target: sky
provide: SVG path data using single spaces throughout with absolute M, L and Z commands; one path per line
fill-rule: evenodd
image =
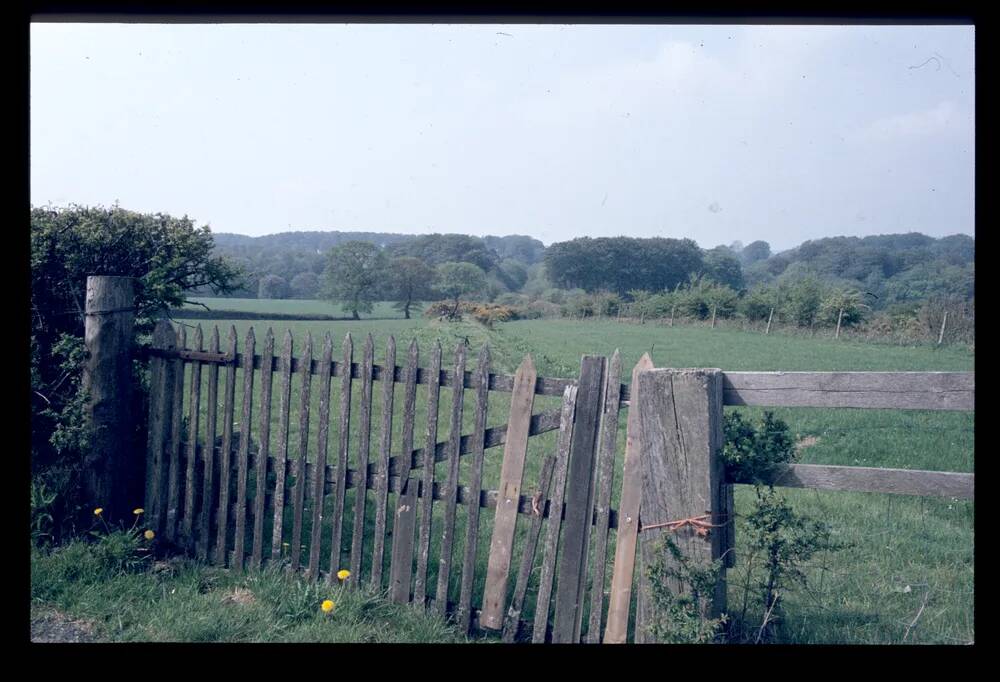
M 30 32 L 31 201 L 33 205 L 101 205 L 190 217 L 216 231 L 261 236 L 289 230 L 380 231 L 402 233 L 528 234 L 548 244 L 583 236 L 690 237 L 703 247 L 762 239 L 779 251 L 822 236 L 920 232 L 937 237 L 974 231 L 974 26 L 547 25 L 233 24 L 214 25 L 33 23 Z

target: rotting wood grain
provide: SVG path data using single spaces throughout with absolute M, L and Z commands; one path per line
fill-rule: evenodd
M 454 539 L 459 467 L 459 451 L 463 410 L 464 384 L 459 378 L 463 377 L 466 358 L 466 345 L 460 342 L 455 353 L 455 370 L 453 376 L 457 378 L 452 385 L 452 397 L 451 428 L 448 449 L 448 471 L 446 480 L 444 505 L 445 514 L 439 562 L 439 569 L 437 578 L 436 607 L 441 617 L 446 615 L 444 610 L 448 602 L 449 583 Z
M 573 435 L 578 386 L 571 386 L 566 389 L 561 411 L 560 426 L 556 450 L 556 458 L 553 487 L 548 504 L 549 518 L 544 546 L 542 567 L 537 596 L 532 639 L 533 643 L 545 643 L 548 627 L 549 607 L 551 599 L 564 507 L 565 486 L 568 468 L 568 462 Z
M 288 445 L 290 410 L 293 338 L 290 330 L 286 330 L 280 360 L 281 383 L 279 389 L 279 420 L 276 458 L 279 465 L 275 467 L 276 471 L 273 500 L 273 522 L 271 556 L 271 562 L 276 563 L 281 560 L 287 468 L 288 458 Z
M 604 643 L 626 643 L 632 589 L 642 486 L 642 474 L 639 458 L 639 435 L 638 414 L 640 402 L 637 379 L 640 372 L 653 368 L 653 363 L 648 353 L 644 353 L 632 371 L 630 385 L 635 388 L 635 396 L 629 409 L 626 428 L 626 447 L 624 456 L 622 489 L 619 507 L 615 554 Z
M 336 573 L 340 570 L 342 532 L 346 485 L 346 473 L 348 468 L 352 381 L 351 372 L 344 372 L 341 377 L 340 404 L 340 425 L 338 455 L 334 488 L 330 557 L 330 568 L 327 577 L 327 584 L 333 584 Z M 344 366 L 351 367 L 353 355 L 353 341 L 350 333 L 346 333 L 342 348 Z
M 238 570 L 243 570 L 244 564 L 246 520 L 249 446 L 251 435 L 252 408 L 254 371 L 251 363 L 245 363 L 243 367 L 244 386 L 240 427 L 240 442 L 237 469 L 237 486 L 236 517 L 234 540 L 233 567 Z M 250 327 L 246 335 L 244 345 L 247 354 L 252 354 L 255 346 L 254 328 Z
M 217 425 L 218 393 L 218 364 L 209 364 L 208 369 L 208 389 L 205 424 L 205 442 L 206 454 L 204 458 L 199 540 L 197 555 L 200 560 L 207 561 L 210 552 L 211 540 L 211 522 L 213 509 L 214 489 L 214 466 L 216 458 L 215 445 Z M 218 327 L 214 326 L 210 337 L 209 350 L 213 352 L 219 352 L 220 342 Z
M 199 428 L 200 406 L 201 366 L 197 361 L 191 364 L 191 381 L 189 405 L 187 454 L 184 505 L 184 509 L 182 518 L 181 541 L 184 547 L 189 551 L 194 550 L 194 526 L 196 482 L 196 452 Z M 193 343 L 196 350 L 203 350 L 203 332 L 200 324 L 196 326 Z
M 416 520 L 416 494 L 417 480 L 410 480 L 410 469 L 404 456 L 399 460 L 404 463 L 399 472 L 401 490 L 397 500 L 392 533 L 392 543 L 390 553 L 390 589 L 393 599 L 401 604 L 409 601 L 412 572 L 415 524 Z M 401 437 L 402 443 L 401 451 L 405 453 L 412 452 L 414 440 L 416 395 L 416 376 L 419 360 L 419 350 L 417 342 L 413 338 L 408 349 L 405 370 L 403 424 Z
M 295 467 L 295 478 L 293 490 L 293 526 L 290 547 L 291 556 L 290 570 L 294 573 L 299 570 L 302 546 L 302 536 L 305 496 L 308 480 L 306 465 L 308 461 L 308 444 L 311 397 L 311 374 L 309 370 L 312 364 L 313 346 L 311 333 L 307 331 L 301 359 L 300 380 L 299 443 Z
M 472 436 L 472 444 L 473 452 L 469 482 L 470 489 L 474 491 L 481 489 L 484 454 L 484 445 L 488 406 L 488 378 L 490 359 L 489 348 L 484 344 L 479 355 L 475 376 L 474 426 Z M 471 625 L 471 602 L 478 545 L 480 509 L 478 505 L 468 505 L 464 557 L 458 607 L 456 611 L 456 621 L 461 628 L 467 631 Z
M 350 571 L 353 579 L 349 584 L 355 586 L 361 585 L 361 571 L 363 555 L 366 497 L 370 443 L 371 408 L 372 400 L 372 370 L 374 355 L 374 340 L 369 332 L 365 341 L 361 374 L 362 388 L 360 410 L 358 468 L 361 479 L 358 485 L 355 499 L 350 567 Z
M 168 477 L 168 502 L 167 506 L 165 536 L 171 542 L 176 541 L 177 535 L 178 514 L 180 505 L 181 429 L 183 406 L 183 395 L 185 368 L 185 362 L 177 358 L 174 362 L 170 435 L 170 465 Z M 186 335 L 185 328 L 181 327 L 178 334 L 178 346 L 183 348 L 186 344 Z
M 436 340 L 431 350 L 430 379 L 427 385 L 427 416 L 425 440 L 425 446 L 420 456 L 420 461 L 423 467 L 421 482 L 422 489 L 432 491 L 434 484 L 434 467 L 436 448 L 442 350 L 439 341 Z M 417 556 L 417 567 L 414 579 L 414 602 L 420 605 L 425 605 L 430 542 L 432 519 L 432 498 L 429 494 L 420 501 L 420 526 Z M 418 456 L 415 452 L 411 455 L 404 453 L 404 458 L 412 456 L 415 461 Z
M 371 585 L 377 591 L 381 591 L 384 562 L 384 554 L 388 501 L 389 458 L 391 453 L 394 392 L 395 385 L 393 377 L 388 376 L 382 382 L 381 429 L 380 433 L 379 456 L 375 473 L 375 517 L 374 522 Z M 386 367 L 395 368 L 396 345 L 394 337 L 390 335 L 386 347 Z
M 258 569 L 262 566 L 263 552 L 263 528 L 264 524 L 267 474 L 266 465 L 270 452 L 271 395 L 273 380 L 274 335 L 270 326 L 266 332 L 262 354 L 263 360 L 261 370 L 259 435 L 260 453 L 255 470 L 255 490 L 253 520 L 253 540 L 250 564 L 253 569 Z M 266 466 L 258 466 L 262 461 Z
M 220 566 L 226 566 L 228 539 L 228 525 L 230 513 L 229 493 L 230 495 L 233 422 L 235 405 L 235 385 L 236 363 L 226 365 L 223 401 L 223 438 L 220 451 L 219 464 L 219 492 L 217 512 L 217 531 L 215 563 Z M 226 339 L 227 351 L 235 359 L 237 340 L 235 326 L 231 326 Z
M 499 483 L 500 503 L 496 509 L 488 563 L 481 621 L 483 627 L 493 629 L 502 628 L 517 517 L 516 503 L 519 498 L 528 444 L 528 437 L 537 373 L 530 353 L 522 361 L 516 373 L 508 419 L 507 439 L 504 450 Z
M 324 341 L 320 363 L 319 402 L 316 466 L 317 472 L 325 472 L 326 468 L 330 414 L 330 398 L 333 343 L 328 331 L 324 337 Z M 309 561 L 307 571 L 307 580 L 314 581 L 318 578 L 320 565 L 320 553 L 322 541 L 322 527 L 325 485 L 325 475 L 313 475 L 311 508 L 312 510 L 310 531 Z

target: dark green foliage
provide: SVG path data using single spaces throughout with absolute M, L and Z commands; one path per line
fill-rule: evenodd
M 434 296 L 433 286 L 436 276 L 436 272 L 418 258 L 405 256 L 392 259 L 389 263 L 387 277 L 387 284 L 385 294 L 388 299 L 395 301 L 395 307 L 404 312 L 405 319 L 410 319 L 410 313 L 411 307 Z
M 265 299 L 284 299 L 289 298 L 290 294 L 289 284 L 285 278 L 275 275 L 267 275 L 260 279 L 258 287 L 258 298 Z
M 487 272 L 493 269 L 500 262 L 497 253 L 488 247 L 481 239 L 467 235 L 455 234 L 432 234 L 418 236 L 404 242 L 397 243 L 388 249 L 393 257 L 410 256 L 418 258 L 428 265 L 435 266 L 451 262 L 462 262 L 472 264 Z
M 359 312 L 371 312 L 373 303 L 380 299 L 386 282 L 388 260 L 384 252 L 371 243 L 360 241 L 352 241 L 340 245 L 330 251 L 325 276 L 325 296 L 351 313 L 354 319 L 360 319 Z
M 734 481 L 741 483 L 756 484 L 761 481 L 760 476 L 775 465 L 791 462 L 795 456 L 794 444 L 786 423 L 775 417 L 772 412 L 765 411 L 759 421 L 755 423 L 746 421 L 739 412 L 726 412 L 724 420 L 725 441 L 722 452 L 722 457 L 726 465 L 727 471 Z
M 707 618 L 711 601 L 723 563 L 717 560 L 708 568 L 694 567 L 667 534 L 658 546 L 655 560 L 648 567 L 652 601 L 652 621 L 649 625 L 649 632 L 657 643 L 692 644 L 712 643 L 720 640 L 724 634 L 723 629 L 728 620 L 726 614 L 716 618 Z
M 739 256 L 744 265 L 750 265 L 759 261 L 765 260 L 770 257 L 771 253 L 770 245 L 766 241 L 758 240 L 747 245 L 740 251 Z
M 303 271 L 294 276 L 289 285 L 292 297 L 300 299 L 314 299 L 320 294 L 321 282 L 319 275 L 312 271 Z
M 465 262 L 442 263 L 437 269 L 437 279 L 436 290 L 443 296 L 452 301 L 452 308 L 449 317 L 454 320 L 458 317 L 460 299 L 464 296 L 470 296 L 484 291 L 486 287 L 486 277 L 482 269 L 471 263 Z
M 745 285 L 740 260 L 728 247 L 717 247 L 706 252 L 704 256 L 704 266 L 703 273 L 707 278 L 737 291 L 742 290 Z
M 661 238 L 641 239 L 622 237 L 596 239 L 585 237 L 550 245 L 545 254 L 545 265 L 548 279 L 558 286 L 569 288 L 579 287 L 589 292 L 608 290 L 623 296 L 632 289 L 660 290 L 672 288 L 688 279 L 689 275 L 702 271 L 704 264 L 701 250 L 694 241 Z
M 232 292 L 239 280 L 238 268 L 212 254 L 213 239 L 208 227 L 197 228 L 190 219 L 128 211 L 116 205 L 110 208 L 70 206 L 65 208 L 39 207 L 31 209 L 31 341 L 32 471 L 57 496 L 49 513 L 55 518 L 53 532 L 57 537 L 74 508 L 73 494 L 87 442 L 82 413 L 85 398 L 80 391 L 83 363 L 84 301 L 88 274 L 135 277 L 135 329 L 139 337 L 150 332 L 156 319 L 169 308 L 182 306 L 191 290 L 205 286 L 218 293 Z M 145 401 L 142 371 L 135 373 L 134 395 L 140 411 Z M 137 419 L 134 448 L 144 448 L 143 424 Z

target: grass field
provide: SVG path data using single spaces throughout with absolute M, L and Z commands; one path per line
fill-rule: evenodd
M 946 499 L 787 489 L 782 491 L 796 510 L 827 521 L 845 549 L 817 557 L 807 569 L 807 586 L 784 596 L 788 617 L 779 630 L 780 641 L 802 643 L 965 643 L 973 640 L 973 502 Z M 324 322 L 274 322 L 277 352 L 285 329 L 292 330 L 297 356 L 307 331 L 313 336 L 315 358 L 319 354 L 324 334 L 331 334 L 337 360 L 344 334 L 351 332 L 358 363 L 365 334 L 373 334 L 377 363 L 383 363 L 385 343 L 391 334 L 397 342 L 396 364 L 404 365 L 407 345 L 415 338 L 420 345 L 422 366 L 435 339 L 445 348 L 443 366 L 450 369 L 454 346 L 467 338 L 471 346 L 466 369 L 473 370 L 480 345 L 489 343 L 493 371 L 512 373 L 525 353 L 531 352 L 541 377 L 576 377 L 581 355 L 621 353 L 624 383 L 641 354 L 649 350 L 657 366 L 706 366 L 732 370 L 973 371 L 975 355 L 960 348 L 905 347 L 749 333 L 728 329 L 622 324 L 611 321 L 542 320 L 509 322 L 492 331 L 471 323 L 446 324 L 419 318 L 404 320 L 393 310 L 396 319 Z M 772 410 L 789 424 L 797 438 L 811 444 L 800 452 L 802 462 L 960 471 L 974 470 L 973 413 L 922 411 L 786 408 Z M 522 491 L 533 490 L 542 457 L 554 447 L 556 433 L 531 438 Z M 320 302 L 251 300 L 245 306 L 275 305 L 273 312 L 301 310 L 331 314 Z M 463 510 L 458 516 L 450 595 L 457 596 L 465 534 Z M 289 457 L 298 457 L 299 383 L 296 377 L 292 384 Z M 503 448 L 486 450 L 483 488 L 497 488 Z M 490 394 L 489 426 L 505 423 L 510 400 L 505 394 Z M 493 514 L 484 509 L 481 516 L 477 560 L 485 566 Z M 376 459 L 380 429 L 381 384 L 374 385 L 371 459 Z M 308 457 L 313 460 L 317 433 L 318 378 L 313 377 Z M 245 332 L 253 326 L 259 354 L 267 321 L 232 321 L 242 349 Z M 437 441 L 447 439 L 451 396 L 442 389 Z M 432 594 L 436 579 L 440 519 L 436 510 L 428 585 Z M 730 602 L 739 603 L 744 572 L 738 561 L 729 578 Z M 416 446 L 422 447 L 426 411 L 422 392 L 418 392 Z M 331 399 L 330 462 L 337 448 L 337 398 Z M 752 489 L 737 485 L 737 513 L 746 513 L 752 498 Z M 465 391 L 463 434 L 472 431 L 472 391 Z M 558 408 L 558 398 L 536 396 L 534 412 Z M 237 371 L 235 421 L 241 417 L 242 376 Z M 625 420 L 622 412 L 616 472 L 621 472 Z M 401 424 L 393 423 L 392 454 L 398 454 Z M 209 306 L 236 310 L 236 299 L 215 300 Z M 272 448 L 276 447 L 277 396 L 272 414 Z M 350 528 L 353 493 L 348 493 L 345 529 Z M 534 609 L 532 584 L 524 616 L 530 620 Z M 352 433 L 351 466 L 356 462 L 358 433 Z M 469 458 L 462 458 L 462 483 L 468 478 Z M 342 557 L 346 562 L 350 539 L 346 529 Z M 394 393 L 397 412 L 402 402 L 402 385 Z M 435 480 L 444 480 L 444 462 L 435 469 Z M 359 390 L 355 385 L 352 414 L 357 415 Z M 374 518 L 374 502 L 370 493 L 366 516 Z M 473 592 L 477 602 L 483 587 L 481 577 Z M 224 338 L 231 322 L 218 320 Z M 613 507 L 617 506 L 620 482 L 616 480 Z M 255 412 L 250 431 L 256 435 L 258 417 Z M 756 414 L 755 408 L 729 408 Z M 518 543 L 512 565 L 518 566 Z M 304 537 L 308 538 L 308 505 Z

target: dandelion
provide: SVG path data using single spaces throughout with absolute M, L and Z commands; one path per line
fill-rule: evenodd
M 155 535 L 154 531 L 148 529 L 144 532 L 144 536 L 146 540 L 154 540 L 152 539 L 156 536 Z
M 143 514 L 145 509 L 141 508 L 137 508 L 133 510 L 133 514 L 137 516 Z
M 350 577 L 350 571 L 346 570 L 347 569 L 342 569 L 336 574 L 338 579 L 341 581 L 343 581 Z
M 99 507 L 94 509 L 94 515 L 96 516 L 100 516 L 103 512 L 103 507 Z
M 330 613 L 333 609 L 335 607 L 335 603 L 331 600 L 327 599 L 322 602 L 321 606 L 321 610 L 325 613 Z

